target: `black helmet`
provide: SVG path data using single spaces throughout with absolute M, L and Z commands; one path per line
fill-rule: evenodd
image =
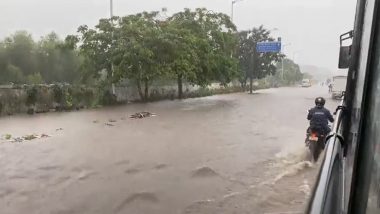
M 317 107 L 323 107 L 324 106 L 326 101 L 325 100 L 323 97 L 318 97 L 315 99 L 315 103 Z

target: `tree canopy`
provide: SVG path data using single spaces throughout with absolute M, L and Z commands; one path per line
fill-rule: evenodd
M 80 63 L 77 53 L 74 49 L 70 47 L 66 41 L 62 41 L 54 32 L 43 37 L 38 41 L 34 41 L 31 35 L 24 31 L 18 31 L 0 42 L 0 83 L 37 83 L 68 82 L 74 82 L 79 76 L 78 70 Z
M 0 41 L 0 83 L 47 83 L 60 82 L 77 83 L 81 81 L 86 83 L 95 79 L 107 88 L 112 83 L 116 84 L 127 79 L 136 86 L 142 100 L 148 100 L 150 86 L 155 80 L 163 79 L 176 81 L 178 86 L 178 97 L 182 97 L 184 83 L 202 86 L 206 86 L 214 82 L 226 84 L 238 78 L 244 87 L 248 78 L 262 78 L 276 73 L 276 63 L 284 56 L 279 53 L 256 53 L 256 42 L 274 41 L 269 31 L 262 26 L 245 31 L 237 32 L 236 28 L 228 15 L 208 10 L 204 8 L 198 8 L 194 10 L 185 9 L 168 17 L 163 11 L 144 12 L 121 17 L 115 16 L 111 18 L 101 19 L 93 28 L 83 25 L 78 28 L 77 35 L 68 35 L 63 41 L 56 33 L 51 33 L 35 41 L 30 34 L 24 31 L 20 31 Z M 296 66 L 285 60 L 285 71 L 297 71 Z M 285 72 L 290 81 L 299 78 L 297 73 Z
M 292 85 L 302 80 L 303 76 L 303 75 L 301 72 L 299 65 L 297 64 L 293 61 L 291 59 L 285 58 L 282 62 L 278 62 L 276 65 L 277 69 L 277 74 L 276 76 L 286 85 Z M 282 75 L 282 68 L 284 69 Z M 284 63 L 282 66 L 281 63 Z
M 101 19 L 94 29 L 89 29 L 86 25 L 79 27 L 81 45 L 80 46 L 81 53 L 85 56 L 85 66 L 94 76 L 98 75 L 99 71 L 105 69 L 108 73 L 108 77 L 113 83 L 125 78 L 135 81 L 142 99 L 147 99 L 149 84 L 158 77 L 177 78 L 179 97 L 182 97 L 182 87 L 183 81 L 196 85 L 204 86 L 214 81 L 220 81 L 227 84 L 237 73 L 237 61 L 233 56 L 237 43 L 235 33 L 236 29 L 227 15 L 213 12 L 203 8 L 193 10 L 187 9 L 163 20 L 158 11 L 140 13 L 123 17 L 114 17 L 110 19 Z

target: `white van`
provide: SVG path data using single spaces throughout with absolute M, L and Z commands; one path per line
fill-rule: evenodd
M 308 79 L 303 79 L 302 82 L 301 86 L 304 87 L 310 87 L 311 85 L 311 81 Z

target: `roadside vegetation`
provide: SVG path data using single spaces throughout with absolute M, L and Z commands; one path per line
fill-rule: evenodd
M 53 32 L 36 40 L 27 31 L 19 31 L 0 41 L 0 85 L 10 85 L 14 88 L 22 88 L 26 90 L 23 101 L 28 108 L 36 105 L 41 97 L 49 97 L 57 110 L 77 108 L 81 106 L 94 106 L 98 104 L 114 104 L 117 98 L 112 94 L 111 85 L 119 85 L 127 80 L 137 91 L 141 101 L 157 100 L 170 97 L 172 100 L 174 95 L 158 95 L 151 90 L 153 84 L 161 81 L 174 83 L 177 88 L 175 97 L 179 98 L 200 96 L 242 90 L 246 90 L 247 80 L 251 78 L 260 81 L 254 88 L 261 88 L 293 84 L 303 78 L 298 65 L 286 58 L 282 67 L 281 61 L 285 56 L 279 53 L 256 53 L 255 43 L 265 41 L 274 41 L 270 31 L 261 26 L 245 31 L 238 32 L 227 14 L 212 12 L 202 7 L 194 10 L 186 9 L 170 16 L 166 16 L 166 10 L 140 13 L 121 17 L 116 16 L 109 19 L 100 19 L 97 25 L 92 28 L 86 25 L 79 26 L 76 34 L 67 36 L 63 39 Z M 0 109 L 12 108 L 13 104 L 4 103 L 7 95 L 0 95 Z M 184 93 L 184 84 L 202 87 L 196 92 Z M 212 83 L 220 83 L 226 89 L 206 89 Z M 233 81 L 240 82 L 240 87 L 226 87 Z M 284 73 L 280 70 L 284 66 Z

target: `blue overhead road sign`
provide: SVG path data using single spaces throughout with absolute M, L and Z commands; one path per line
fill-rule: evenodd
M 280 52 L 281 50 L 281 42 L 258 42 L 256 45 L 256 51 L 260 53 L 275 52 Z

